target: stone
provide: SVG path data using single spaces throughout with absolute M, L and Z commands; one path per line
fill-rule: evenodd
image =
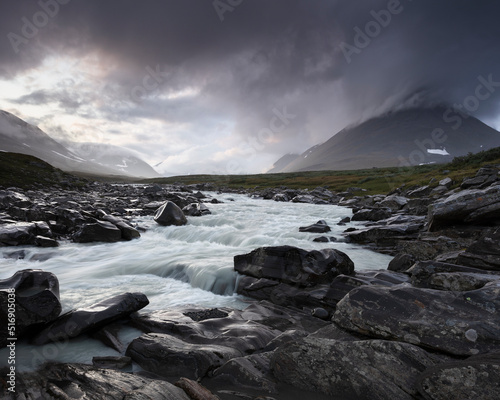
M 27 222 L 19 222 L 8 224 L 0 225 L 0 246 L 9 246 L 28 245 L 35 244 L 36 230 L 36 224 Z
M 487 233 L 481 238 L 470 245 L 465 252 L 460 253 L 457 260 L 460 264 L 485 270 L 500 271 L 500 250 L 498 245 L 500 242 L 500 230 L 497 230 Z
M 234 256 L 234 269 L 239 273 L 257 278 L 266 278 L 292 284 L 297 283 L 304 286 L 313 286 L 320 283 L 330 282 L 337 274 L 352 274 L 354 271 L 354 264 L 346 254 L 338 250 L 332 249 L 327 249 L 308 251 L 291 246 L 280 246 L 276 247 L 267 247 L 259 248 L 247 254 Z
M 439 181 L 439 185 L 448 188 L 452 185 L 453 182 L 451 178 L 449 177 L 447 177 Z
M 395 399 L 402 400 L 413 400 L 418 394 L 416 383 L 417 377 L 428 367 L 434 366 L 440 359 L 411 344 L 379 340 L 353 341 L 340 341 L 328 339 L 307 337 L 279 347 L 275 352 L 271 360 L 271 368 L 274 375 L 279 381 L 296 387 L 314 392 L 319 392 L 340 399 L 379 400 Z
M 386 219 L 392 217 L 392 212 L 390 208 L 375 208 L 371 209 L 362 209 L 356 212 L 352 217 L 352 221 L 377 221 Z
M 431 205 L 429 209 L 430 230 L 436 230 L 448 225 L 460 223 L 475 223 L 486 222 L 490 223 L 500 218 L 500 185 L 495 185 L 482 190 L 464 190 L 454 194 L 442 200 L 439 200 Z
M 239 389 L 244 388 L 262 391 L 269 393 L 278 393 L 277 385 L 270 371 L 270 360 L 272 355 L 271 351 L 242 357 L 233 358 L 217 369 L 215 371 L 212 381 L 219 385 L 230 385 Z
M 384 200 L 380 201 L 379 206 L 381 207 L 388 208 L 393 212 L 399 211 L 401 209 L 407 204 L 409 200 L 405 197 L 400 196 L 396 195 L 389 195 L 391 196 L 387 196 Z
M 184 225 L 188 222 L 181 208 L 171 201 L 167 201 L 160 207 L 155 211 L 154 220 L 159 224 L 165 226 L 175 225 L 178 226 Z
M 102 369 L 87 365 L 77 364 L 47 364 L 40 370 L 30 373 L 18 373 L 16 381 L 16 393 L 22 394 L 25 399 L 102 399 L 104 394 L 107 400 L 191 400 L 183 390 L 166 381 L 149 379 L 142 376 L 117 371 L 110 369 Z M 21 397 L 14 395 L 12 399 Z
M 334 237 L 331 237 L 321 236 L 313 239 L 313 242 L 327 243 L 330 242 L 335 242 L 338 240 Z
M 141 293 L 126 293 L 109 298 L 101 302 L 82 309 L 74 310 L 64 314 L 37 333 L 32 340 L 33 344 L 40 345 L 76 337 L 84 333 L 98 330 L 104 326 L 117 320 L 128 316 L 132 313 L 145 307 L 149 302 L 146 296 Z
M 414 223 L 410 224 L 401 224 L 369 227 L 349 232 L 346 236 L 353 242 L 363 244 L 367 244 L 372 243 L 378 246 L 394 246 L 400 240 L 407 240 L 416 239 L 420 230 L 422 229 L 423 225 L 422 223 Z
M 2 323 L 0 326 L 0 348 L 4 347 L 10 342 L 6 339 L 9 337 L 8 323 L 7 325 L 9 304 L 12 304 L 12 299 L 15 299 L 15 338 L 21 338 L 32 332 L 39 325 L 51 322 L 57 318 L 61 312 L 62 308 L 59 299 L 59 283 L 57 278 L 53 273 L 40 270 L 29 269 L 16 272 L 12 277 L 0 281 L 0 319 Z
M 0 190 L 0 205 L 2 209 L 6 209 L 10 207 L 26 207 L 32 204 L 31 200 L 23 194 L 12 190 Z
M 434 350 L 458 356 L 469 356 L 493 351 L 500 347 L 500 328 L 497 315 L 500 304 L 500 283 L 492 282 L 480 289 L 464 292 L 456 292 L 417 288 L 399 285 L 392 287 L 364 286 L 352 290 L 339 302 L 333 319 L 341 328 L 378 338 L 410 343 Z M 471 331 L 476 334 L 472 340 Z
M 98 368 L 111 369 L 122 369 L 130 366 L 132 361 L 130 357 L 122 356 L 118 357 L 112 356 L 106 356 L 102 357 L 92 357 L 92 365 Z
M 475 282 L 484 280 L 480 288 L 488 281 L 494 281 L 500 276 L 500 272 L 497 274 L 491 273 L 487 275 L 488 272 L 476 268 L 447 263 L 436 261 L 421 261 L 415 264 L 405 272 L 411 277 L 412 284 L 417 287 L 434 288 L 443 290 L 447 280 L 450 282 L 447 290 L 451 290 L 452 281 L 456 281 L 457 285 L 460 281 L 463 285 L 470 281 L 468 285 L 469 289 L 464 290 L 470 290 L 478 288 Z M 439 280 L 440 282 L 438 286 L 435 286 Z M 441 277 L 436 279 L 436 274 Z
M 192 203 L 187 206 L 182 209 L 182 210 L 185 215 L 192 216 L 201 216 L 211 214 L 211 212 L 205 204 L 201 203 Z
M 124 240 L 130 240 L 138 238 L 141 236 L 138 230 L 132 227 L 132 226 L 122 219 L 112 215 L 106 214 L 101 217 L 102 220 L 109 222 L 116 226 L 121 232 L 121 238 Z
M 119 242 L 122 238 L 122 231 L 113 224 L 109 222 L 103 221 L 97 221 L 94 223 L 88 223 L 83 225 L 73 236 L 73 241 L 78 243 L 101 242 Z
M 195 381 L 186 378 L 182 378 L 174 384 L 176 386 L 182 389 L 188 396 L 191 400 L 221 400 L 216 396 L 206 388 L 199 383 Z
M 284 193 L 276 193 L 272 198 L 272 200 L 279 202 L 286 202 L 290 201 L 290 198 Z
M 403 272 L 407 270 L 412 267 L 415 262 L 415 258 L 411 255 L 410 254 L 400 253 L 395 256 L 393 260 L 392 259 L 388 266 L 388 270 L 392 271 Z
M 430 367 L 422 373 L 417 382 L 417 387 L 420 394 L 426 398 L 435 400 L 468 399 L 497 400 L 500 392 L 500 353 L 495 352 L 482 355 L 469 357 L 468 359 L 448 362 Z
M 35 238 L 35 245 L 41 247 L 58 247 L 59 245 L 59 243 L 55 240 L 54 239 L 39 235 L 38 234 Z
M 153 372 L 163 377 L 186 377 L 190 379 L 199 379 L 207 376 L 209 372 L 222 365 L 232 359 L 243 355 L 240 351 L 235 348 L 217 344 L 194 344 L 188 343 L 168 334 L 152 333 L 142 335 L 131 342 L 127 350 L 126 355 L 130 357 L 145 370 Z
M 325 233 L 331 231 L 331 229 L 328 225 L 324 220 L 320 220 L 314 224 L 304 227 L 299 227 L 299 232 L 304 232 L 321 233 Z

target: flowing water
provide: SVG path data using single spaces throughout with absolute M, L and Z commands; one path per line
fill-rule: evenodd
M 151 217 L 142 217 L 134 221 L 147 229 L 138 240 L 108 244 L 87 244 L 63 243 L 58 249 L 29 247 L 17 248 L 0 248 L 0 279 L 5 279 L 22 269 L 35 268 L 53 272 L 59 279 L 63 311 L 90 305 L 112 296 L 126 292 L 143 292 L 151 302 L 144 310 L 156 310 L 185 305 L 244 308 L 248 300 L 234 293 L 237 276 L 233 269 L 233 257 L 264 246 L 291 245 L 309 250 L 333 247 L 346 253 L 354 262 L 356 270 L 369 269 L 386 269 L 391 257 L 365 249 L 357 245 L 342 242 L 328 243 L 316 243 L 311 240 L 320 234 L 298 232 L 298 227 L 312 224 L 323 218 L 333 230 L 326 235 L 342 240 L 342 233 L 346 227 L 337 225 L 341 218 L 352 215 L 351 209 L 337 206 L 285 203 L 255 199 L 242 195 L 213 195 L 225 203 L 208 205 L 213 214 L 200 217 L 190 217 L 187 225 L 179 227 L 163 227 L 156 224 Z M 79 339 L 60 345 L 53 344 L 38 348 L 27 345 L 17 349 L 17 367 L 31 369 L 45 359 L 69 362 L 90 362 L 93 355 L 118 355 L 114 351 L 92 339 Z M 4 258 L 7 254 L 24 249 L 25 256 L 23 260 Z M 122 332 L 123 340 L 127 341 L 139 335 L 138 331 L 129 329 Z M 0 351 L 0 367 L 5 364 L 7 357 L 6 348 Z

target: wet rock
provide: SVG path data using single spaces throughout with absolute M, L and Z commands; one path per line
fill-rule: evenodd
M 201 216 L 211 214 L 211 212 L 205 204 L 201 203 L 191 203 L 191 204 L 187 206 L 182 209 L 185 215 L 192 216 Z
M 92 357 L 92 365 L 98 368 L 111 369 L 122 369 L 130 366 L 132 361 L 130 357 L 123 356 L 119 357 L 111 356 L 107 356 L 103 357 Z
M 191 400 L 183 390 L 165 381 L 149 379 L 141 376 L 107 369 L 102 369 L 87 365 L 77 364 L 48 364 L 41 370 L 31 373 L 23 373 L 18 375 L 15 394 L 6 396 L 6 399 L 19 399 L 18 393 L 22 393 L 26 399 L 101 399 L 105 393 L 105 399 L 114 400 Z
M 340 341 L 317 338 L 305 338 L 295 342 L 291 342 L 277 349 L 272 358 L 271 365 L 273 373 L 278 380 L 302 389 L 323 393 L 337 398 L 366 400 L 407 399 L 414 399 L 417 395 L 416 379 L 425 368 L 435 365 L 440 359 L 413 345 L 380 340 L 354 341 Z
M 381 247 L 387 246 L 394 247 L 399 240 L 407 240 L 416 239 L 424 224 L 421 223 L 414 223 L 412 224 L 407 224 L 387 225 L 370 227 L 357 230 L 347 233 L 347 237 L 353 242 L 363 244 L 368 244 L 372 243 Z
M 465 290 L 472 290 L 484 286 L 487 282 L 496 280 L 500 275 L 500 273 L 496 274 L 492 273 L 488 275 L 485 271 L 471 267 L 464 266 L 436 261 L 422 261 L 415 264 L 405 272 L 411 277 L 411 281 L 414 286 L 439 289 L 445 289 L 446 285 L 446 281 L 450 281 L 446 290 L 450 290 L 451 286 L 458 288 L 457 284 L 465 285 L 464 288 L 471 287 Z M 485 282 L 481 286 L 477 287 L 477 282 Z M 434 278 L 437 274 L 441 278 Z
M 206 388 L 197 382 L 186 378 L 182 378 L 174 384 L 183 390 L 188 396 L 192 400 L 221 400 Z
M 331 229 L 328 225 L 324 220 L 320 220 L 317 222 L 309 226 L 303 227 L 299 227 L 299 232 L 304 232 L 321 233 L 325 233 L 331 231 Z
M 35 245 L 41 247 L 58 247 L 59 245 L 59 243 L 55 240 L 54 239 L 39 235 L 38 234 L 35 238 Z
M 379 205 L 381 207 L 388 208 L 393 212 L 399 211 L 401 209 L 408 203 L 408 199 L 404 197 L 396 195 L 390 195 L 380 202 Z
M 106 214 L 99 217 L 104 221 L 110 222 L 114 225 L 120 230 L 121 234 L 121 238 L 125 240 L 130 240 L 138 238 L 141 236 L 138 230 L 132 227 L 132 226 L 122 219 L 108 214 Z
M 327 243 L 330 242 L 335 242 L 338 240 L 334 237 L 331 237 L 321 236 L 313 239 L 313 242 Z
M 31 200 L 23 194 L 12 190 L 0 190 L 0 206 L 4 209 L 11 207 L 26 207 L 32 204 Z
M 352 221 L 377 221 L 386 219 L 392 217 L 392 212 L 390 208 L 376 208 L 372 209 L 362 209 L 356 212 L 352 217 Z
M 33 331 L 34 327 L 53 321 L 58 317 L 62 309 L 59 299 L 59 283 L 57 277 L 52 273 L 40 270 L 24 270 L 16 272 L 12 277 L 0 281 L 0 319 L 2 323 L 0 327 L 0 348 L 5 346 L 8 342 L 8 309 L 14 298 L 15 300 L 15 337 L 20 338 Z
M 400 253 L 395 256 L 393 260 L 392 259 L 388 266 L 388 270 L 392 271 L 403 272 L 407 270 L 412 267 L 415 262 L 415 258 L 411 255 L 410 254 Z
M 78 243 L 101 242 L 116 242 L 122 240 L 122 233 L 120 229 L 110 222 L 102 221 L 97 221 L 94 223 L 84 224 L 73 236 L 73 241 Z
M 35 244 L 36 230 L 36 224 L 32 223 L 24 222 L 19 222 L 17 223 L 0 225 L 0 246 L 7 246 L 28 245 Z
M 145 334 L 132 341 L 127 350 L 126 354 L 129 356 L 143 368 L 154 373 L 164 377 L 186 377 L 192 379 L 198 379 L 207 376 L 207 374 L 231 359 L 244 355 L 235 348 L 214 344 L 194 344 L 188 343 L 168 334 L 150 333 L 152 334 Z
M 497 315 L 500 304 L 500 283 L 489 283 L 483 288 L 466 292 L 452 292 L 403 286 L 387 287 L 365 286 L 352 290 L 337 304 L 337 310 L 334 316 L 334 322 L 345 329 L 374 337 L 410 343 L 459 356 L 468 356 L 493 351 L 500 347 L 500 331 Z
M 477 223 L 482 222 L 491 223 L 500 218 L 500 185 L 495 185 L 483 190 L 463 190 L 433 204 L 429 207 L 430 230 L 435 230 L 451 224 L 470 223 Z
M 101 302 L 82 309 L 74 310 L 62 315 L 39 332 L 32 338 L 32 343 L 39 345 L 68 339 L 76 337 L 86 332 L 95 331 L 112 322 L 128 316 L 132 313 L 145 307 L 149 302 L 146 296 L 141 293 L 125 293 L 108 299 Z
M 179 226 L 187 224 L 187 220 L 183 213 L 181 208 L 171 201 L 166 201 L 161 207 L 156 210 L 154 217 L 155 222 L 161 225 L 166 226 L 174 225 Z
M 314 196 L 310 195 L 299 195 L 297 196 L 293 197 L 291 201 L 295 203 L 305 203 L 314 204 L 316 200 L 316 199 Z
M 279 202 L 286 202 L 290 201 L 290 198 L 284 193 L 276 193 L 272 198 L 272 200 Z
M 500 392 L 500 352 L 477 356 L 473 356 L 465 360 L 455 361 L 441 364 L 428 368 L 419 378 L 417 382 L 418 391 L 424 398 L 435 400 L 468 399 L 497 400 Z
M 500 271 L 500 249 L 498 245 L 500 241 L 500 230 L 496 230 L 487 234 L 470 245 L 465 252 L 460 253 L 457 260 L 459 264 L 486 270 Z
M 264 391 L 268 393 L 278 393 L 277 385 L 270 371 L 270 360 L 273 353 L 260 353 L 257 354 L 231 359 L 215 371 L 212 380 L 218 384 L 228 384 L 240 388 L 247 388 Z
M 312 286 L 316 284 L 330 282 L 337 274 L 352 274 L 354 271 L 354 264 L 346 254 L 340 251 L 333 249 L 327 249 L 308 251 L 290 246 L 280 246 L 276 247 L 265 247 L 257 249 L 247 254 L 234 256 L 234 267 L 236 271 L 242 274 L 257 278 L 267 278 L 290 284 L 298 283 L 304 286 Z

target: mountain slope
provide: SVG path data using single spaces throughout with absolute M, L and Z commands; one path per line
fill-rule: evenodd
M 435 108 L 431 109 L 415 109 L 393 112 L 371 119 L 353 127 L 345 128 L 321 145 L 317 145 L 307 150 L 278 172 L 289 172 L 323 170 L 342 170 L 397 166 L 416 165 L 430 163 L 443 163 L 451 161 L 454 157 L 489 149 L 500 145 L 500 133 L 473 117 L 463 118 L 460 125 L 454 120 L 450 124 L 450 116 L 445 114 L 445 108 Z
M 96 175 L 121 175 L 143 177 L 153 177 L 158 175 L 148 164 L 132 155 L 130 151 L 122 150 L 121 158 L 117 159 L 120 153 L 114 145 L 108 160 L 104 149 L 96 150 L 102 145 L 96 145 L 94 151 L 87 154 L 80 145 L 74 145 L 74 152 L 53 139 L 40 129 L 7 112 L 0 110 L 0 150 L 9 152 L 25 154 L 39 158 L 55 167 L 68 172 L 79 172 Z M 136 170 L 145 173 L 136 175 Z M 97 157 L 93 161 L 88 155 Z

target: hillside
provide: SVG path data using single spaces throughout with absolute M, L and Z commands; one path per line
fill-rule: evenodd
M 379 117 L 368 120 L 356 126 L 346 128 L 339 132 L 324 143 L 310 148 L 279 170 L 275 168 L 272 172 L 289 172 L 323 170 L 349 170 L 379 167 L 405 166 L 449 162 L 455 157 L 500 146 L 500 133 L 472 116 L 461 119 L 461 124 L 449 122 L 450 117 L 444 108 L 435 108 L 431 109 L 414 109 L 388 113 Z

